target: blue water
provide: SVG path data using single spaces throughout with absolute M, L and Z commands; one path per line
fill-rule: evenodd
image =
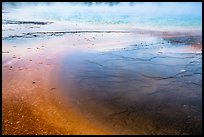
M 38 20 L 43 21 L 47 20 L 52 21 L 61 21 L 79 23 L 99 24 L 103 25 L 110 24 L 117 24 L 126 25 L 130 26 L 134 28 L 150 28 L 163 29 L 167 28 L 176 29 L 195 29 L 202 30 L 202 3 L 155 3 L 145 3 L 137 2 L 127 3 L 123 2 L 119 3 L 88 3 L 82 2 L 84 3 L 3 3 L 3 11 L 15 13 L 12 16 L 8 15 L 3 15 L 3 19 L 20 20 Z
M 184 27 L 201 28 L 202 26 L 202 18 L 198 16 L 165 16 L 147 17 L 135 16 L 134 14 L 130 15 L 124 14 L 116 15 L 118 14 L 113 15 L 107 14 L 109 15 L 101 14 L 91 14 L 83 15 L 79 13 L 75 13 L 77 14 L 71 15 L 66 17 L 65 20 L 70 21 L 80 22 L 80 21 L 84 22 L 88 22 L 94 24 L 122 24 L 137 25 L 157 27 L 170 27 L 168 26 L 175 27 Z M 51 17 L 53 19 L 58 17 Z

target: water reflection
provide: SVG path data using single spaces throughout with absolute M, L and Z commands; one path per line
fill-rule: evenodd
M 201 3 L 155 3 L 121 3 L 113 2 L 105 3 L 101 2 L 97 3 L 88 2 L 85 3 L 3 3 L 3 17 L 2 22 L 3 34 L 2 38 L 3 42 L 3 64 L 6 71 L 9 66 L 8 72 L 18 74 L 16 70 L 22 71 L 21 67 L 15 70 L 16 65 L 10 66 L 17 57 L 21 65 L 25 62 L 21 61 L 22 56 L 28 64 L 38 63 L 34 65 L 37 73 L 38 68 L 47 73 L 47 75 L 38 74 L 39 78 L 45 78 L 41 82 L 50 82 L 48 77 L 47 67 L 52 68 L 60 68 L 59 82 L 63 88 L 63 90 L 53 87 L 39 87 L 46 90 L 42 93 L 46 95 L 47 89 L 51 89 L 53 93 L 60 92 L 66 100 L 56 100 L 59 106 L 65 102 L 78 110 L 84 117 L 89 119 L 90 123 L 97 121 L 110 129 L 119 134 L 202 134 L 202 43 L 202 33 L 198 36 L 190 36 L 194 33 L 185 33 L 185 36 L 174 36 L 174 33 L 164 31 L 160 31 L 164 29 L 173 31 L 178 30 L 202 30 L 202 25 Z M 31 68 L 26 78 L 33 80 L 35 74 Z M 50 117 L 49 112 L 52 111 L 46 108 L 44 117 Z M 42 90 L 38 92 L 32 92 L 38 97 Z M 21 90 L 17 83 L 16 86 L 11 86 L 11 90 L 17 87 Z M 28 81 L 33 87 L 39 83 L 32 83 Z M 37 59 L 45 59 L 46 64 Z M 5 92 L 3 93 L 16 94 L 16 92 Z M 13 111 L 5 107 L 12 114 Z M 9 119 L 13 119 L 13 115 L 10 115 Z M 69 108 L 63 108 L 63 112 Z M 144 27 L 147 31 L 140 29 Z M 16 127 L 11 124 L 12 129 Z M 66 129 L 68 124 L 65 121 Z M 13 101 L 8 97 L 8 101 Z M 25 73 L 21 73 L 23 77 Z M 78 133 L 78 129 L 74 129 Z
M 201 60 L 202 54 L 187 53 L 189 54 L 173 52 L 173 42 L 162 48 L 166 48 L 172 52 L 160 53 L 159 54 L 161 46 L 169 43 L 156 39 L 153 43 L 164 43 L 162 44 L 155 44 L 144 46 L 138 43 L 134 46 L 114 51 L 98 52 L 78 52 L 65 57 L 63 64 L 62 71 L 63 78 L 62 81 L 65 89 L 63 94 L 68 97 L 68 100 L 78 107 L 81 112 L 88 117 L 95 119 L 117 131 L 119 133 L 126 134 L 201 134 L 202 110 L 202 90 L 201 92 L 202 83 Z M 72 91 L 66 91 L 67 87 L 72 87 Z M 70 80 L 73 83 L 70 85 Z

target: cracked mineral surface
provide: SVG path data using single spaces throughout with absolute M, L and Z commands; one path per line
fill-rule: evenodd
M 124 33 L 116 32 L 104 33 L 92 32 L 79 32 L 81 35 L 69 33 L 49 39 L 50 35 L 32 42 L 26 35 L 21 37 L 17 41 L 14 37 L 8 40 L 3 40 L 2 62 L 3 86 L 3 134 L 202 134 L 202 44 L 201 36 L 187 36 L 179 37 L 179 42 L 175 42 L 178 38 L 177 34 L 168 38 L 160 36 L 151 36 L 148 34 L 141 35 L 133 32 Z M 119 42 L 113 39 L 115 37 L 120 37 L 121 41 Z M 186 42 L 186 39 L 190 39 L 193 43 Z M 93 47 L 90 42 L 95 42 Z M 56 51 L 56 45 L 60 46 Z
M 169 42 L 169 39 L 164 39 L 152 41 L 149 44 L 147 39 L 141 43 L 136 43 L 125 48 L 115 50 L 95 52 L 78 52 L 64 57 L 61 70 L 62 71 L 61 75 L 65 75 L 67 77 L 62 77 L 62 82 L 64 86 L 63 94 L 68 97 L 72 97 L 73 103 L 79 108 L 82 113 L 92 120 L 97 119 L 106 126 L 109 126 L 120 134 L 201 134 L 202 120 L 202 56 L 201 49 L 196 49 L 192 48 L 188 50 L 185 48 L 190 48 L 188 44 L 186 44 L 186 39 L 194 39 L 199 37 L 187 37 L 179 38 L 180 43 Z M 74 84 L 72 84 L 73 90 L 70 92 L 65 90 L 69 85 L 70 78 Z M 179 39 L 175 37 L 170 40 Z M 161 47 L 163 51 L 160 54 Z M 199 42 L 203 41 L 195 41 Z
M 202 135 L 202 32 L 196 30 L 180 31 L 166 31 L 135 29 L 124 29 L 121 24 L 113 24 L 93 26 L 80 23 L 75 24 L 60 22 L 36 20 L 22 19 L 21 16 L 16 16 L 13 11 L 20 15 L 23 13 L 20 9 L 7 10 L 3 9 L 2 34 L 2 135 L 59 135 L 72 134 L 76 135 L 87 134 L 118 134 L 167 135 Z

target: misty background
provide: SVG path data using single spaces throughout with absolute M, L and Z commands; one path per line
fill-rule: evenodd
M 132 27 L 139 28 L 151 28 L 156 29 L 160 28 L 191 29 L 202 29 L 202 2 L 3 2 L 2 5 L 3 9 L 2 12 L 8 14 L 3 14 L 3 20 L 30 21 L 49 21 L 58 22 L 56 21 L 65 22 L 81 23 L 96 24 L 102 24 L 100 25 L 109 24 L 115 24 L 128 25 Z

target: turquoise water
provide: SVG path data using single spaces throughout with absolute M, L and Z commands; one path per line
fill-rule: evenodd
M 202 3 L 154 3 L 145 3 L 137 2 L 127 3 L 123 2 L 119 3 L 118 2 L 114 3 L 107 3 L 3 3 L 3 12 L 9 12 L 13 14 L 3 14 L 3 19 L 15 20 L 36 21 L 47 21 L 45 20 L 54 21 L 68 22 L 79 23 L 89 23 L 90 25 L 97 24 L 105 25 L 109 24 L 113 25 L 118 24 L 130 26 L 134 28 L 148 28 L 163 29 L 167 28 L 174 29 L 195 29 L 202 30 Z
M 137 25 L 144 26 L 149 27 L 147 26 L 156 27 L 177 27 L 197 28 L 201 28 L 202 26 L 202 17 L 196 16 L 165 16 L 147 17 L 135 16 L 134 14 L 130 15 L 124 14 L 120 15 L 114 14 L 116 15 L 109 15 L 111 14 L 106 15 L 102 14 L 88 14 L 84 16 L 82 14 L 78 13 L 79 14 L 76 14 L 69 16 L 66 17 L 65 20 L 70 21 L 80 22 L 80 21 L 84 22 L 88 22 L 92 24 L 122 24 Z

